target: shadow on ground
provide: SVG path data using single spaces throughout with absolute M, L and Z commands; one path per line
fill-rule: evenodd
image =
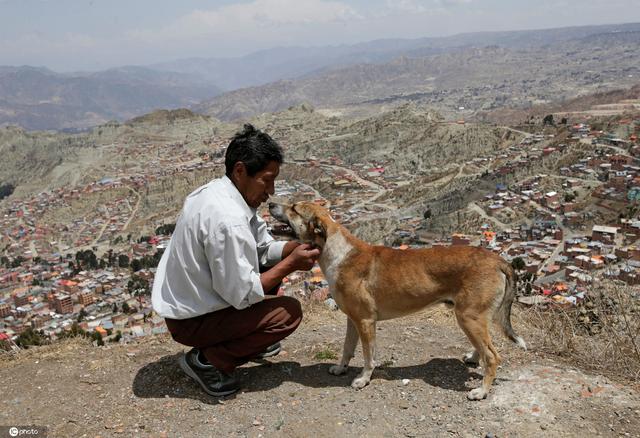
M 324 363 L 302 366 L 297 362 L 290 361 L 274 362 L 263 361 L 257 366 L 240 367 L 236 372 L 236 376 L 241 380 L 243 392 L 258 392 L 270 390 L 278 387 L 285 382 L 294 382 L 304 386 L 316 388 L 335 387 L 348 387 L 355 376 L 360 372 L 360 368 L 350 367 L 346 374 L 342 376 L 329 375 L 328 370 L 332 364 Z M 137 373 L 133 382 L 133 393 L 140 398 L 192 398 L 207 404 L 218 404 L 219 399 L 207 395 L 196 383 L 183 373 L 178 364 L 181 353 L 163 357 L 142 367 Z M 387 366 L 376 368 L 373 374 L 372 380 L 380 379 L 385 380 L 422 379 L 429 385 L 447 390 L 463 392 L 470 390 L 464 383 L 471 379 L 481 379 L 482 376 L 470 369 L 461 360 L 450 358 L 435 358 L 424 364 L 408 366 L 389 367 Z

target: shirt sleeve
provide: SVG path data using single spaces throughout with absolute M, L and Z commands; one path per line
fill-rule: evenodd
M 260 279 L 260 275 L 251 259 L 256 259 L 256 243 L 248 225 L 222 225 L 205 239 L 204 247 L 211 273 L 212 287 L 224 300 L 237 309 L 243 309 L 264 299 L 264 293 Z
M 277 241 L 268 233 L 266 222 L 257 215 L 254 220 L 256 221 L 257 250 L 260 264 L 262 266 L 272 266 L 282 260 L 282 253 L 287 241 Z

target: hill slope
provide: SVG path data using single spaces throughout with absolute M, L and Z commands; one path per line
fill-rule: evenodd
M 182 107 L 196 103 L 202 99 L 214 96 L 220 91 L 211 84 L 185 74 L 157 71 L 140 67 L 125 67 L 92 73 L 59 74 L 46 69 L 26 67 L 0 67 L 0 127 L 4 124 L 16 124 L 31 130 L 77 128 L 85 128 L 95 126 L 111 120 L 124 120 L 160 108 L 171 108 Z
M 21 352 L 17 357 L 0 361 L 4 384 L 0 416 L 0 423 L 48 425 L 50 436 L 272 436 L 486 436 L 541 436 L 632 435 L 640 429 L 640 393 L 535 353 L 537 339 L 527 339 L 533 349 L 527 354 L 498 342 L 504 361 L 488 399 L 471 403 L 464 395 L 469 388 L 478 385 L 479 370 L 468 369 L 459 358 L 470 346 L 451 318 L 426 313 L 379 324 L 378 362 L 384 364 L 374 372 L 371 385 L 357 392 L 348 385 L 363 364 L 360 348 L 346 377 L 330 376 L 327 371 L 332 361 L 313 358 L 319 352 L 340 352 L 345 323 L 343 314 L 323 310 L 309 314 L 300 329 L 284 342 L 286 352 L 261 365 L 248 364 L 237 371 L 244 384 L 240 393 L 224 399 L 210 398 L 180 370 L 176 360 L 184 349 L 165 335 L 142 339 L 129 344 L 97 348 L 79 340 Z
M 479 110 L 486 110 L 504 106 L 525 107 L 538 103 L 571 98 L 601 89 L 610 89 L 635 84 L 640 73 L 636 61 L 640 51 L 640 31 L 586 36 L 551 45 L 517 48 L 493 45 L 487 46 L 466 47 L 437 54 L 416 52 L 384 63 L 370 63 L 327 69 L 295 79 L 283 80 L 261 86 L 241 89 L 220 95 L 195 107 L 195 110 L 225 120 L 250 117 L 259 113 L 277 111 L 306 101 L 319 108 L 341 108 L 346 111 L 361 112 L 371 107 L 417 101 L 455 118 L 459 107 L 464 107 L 463 115 L 470 115 Z

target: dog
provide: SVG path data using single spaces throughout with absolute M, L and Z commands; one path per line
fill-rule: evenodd
M 453 308 L 457 322 L 472 344 L 474 351 L 464 356 L 465 363 L 481 363 L 484 371 L 482 386 L 468 392 L 467 397 L 471 400 L 480 400 L 486 397 L 496 376 L 496 371 L 501 359 L 491 340 L 489 326 L 491 321 L 497 322 L 506 336 L 526 351 L 526 342 L 514 332 L 510 321 L 512 304 L 515 297 L 515 275 L 511 265 L 499 256 L 483 248 L 462 246 L 399 250 L 383 246 L 373 246 L 358 239 L 332 218 L 328 210 L 314 203 L 302 202 L 289 205 L 270 203 L 268 207 L 273 218 L 288 225 L 298 240 L 315 245 L 321 249 L 319 264 L 328 283 L 331 294 L 341 310 L 348 316 L 346 335 L 341 361 L 329 369 L 329 374 L 340 375 L 346 372 L 359 338 L 363 346 L 364 363 L 363 372 L 352 381 L 352 388 L 361 389 L 369 383 L 375 366 L 376 322 L 411 314 L 434 304 L 443 303 Z

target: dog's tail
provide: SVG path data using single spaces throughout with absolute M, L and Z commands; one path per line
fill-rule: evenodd
M 512 305 L 515 299 L 516 287 L 516 278 L 515 273 L 511 265 L 505 261 L 503 261 L 500 266 L 500 271 L 505 275 L 506 281 L 504 294 L 501 302 L 494 315 L 494 317 L 501 327 L 506 336 L 524 350 L 528 349 L 522 337 L 516 334 L 511 323 L 511 311 Z

